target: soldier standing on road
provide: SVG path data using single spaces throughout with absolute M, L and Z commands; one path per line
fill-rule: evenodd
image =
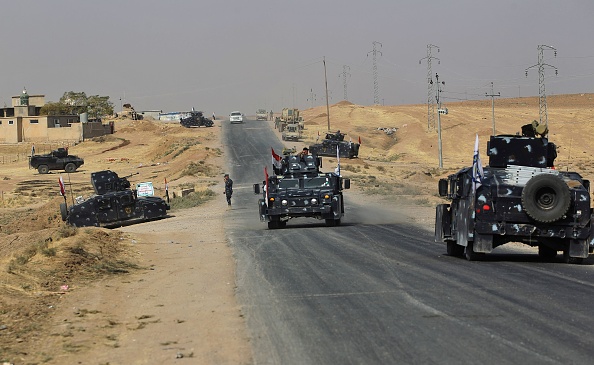
M 270 114 L 270 121 L 274 120 L 273 119 L 273 112 L 271 109 Z
M 231 206 L 231 199 L 233 191 L 232 186 L 233 188 L 233 182 L 231 178 L 230 180 L 229 174 L 225 174 L 224 177 L 225 185 L 225 189 L 224 193 L 226 196 L 228 206 Z

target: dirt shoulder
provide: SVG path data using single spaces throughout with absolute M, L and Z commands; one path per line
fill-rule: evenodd
M 73 287 L 63 294 L 49 324 L 50 334 L 37 344 L 35 360 L 49 364 L 63 364 L 88 363 L 89 358 L 98 364 L 170 364 L 179 359 L 190 359 L 188 363 L 213 364 L 251 364 L 251 351 L 241 310 L 235 299 L 234 261 L 224 236 L 223 219 L 226 205 L 221 198 L 200 207 L 176 212 L 172 218 L 120 228 L 124 235 L 121 243 L 133 252 L 142 267 L 138 272 L 93 283 L 86 287 Z M 32 361 L 31 357 L 22 357 L 23 363 Z M 15 363 L 21 363 L 20 359 L 15 359 Z

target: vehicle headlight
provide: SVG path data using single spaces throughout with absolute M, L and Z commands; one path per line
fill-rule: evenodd
M 314 205 L 318 203 L 317 199 L 316 198 L 312 198 L 311 200 L 311 204 Z
M 282 200 L 281 203 L 284 207 L 285 206 L 288 204 L 288 201 L 286 200 Z
M 324 199 L 329 199 L 330 197 L 329 193 L 328 195 L 327 193 L 324 197 Z

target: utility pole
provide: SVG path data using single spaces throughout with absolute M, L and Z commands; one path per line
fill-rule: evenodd
M 441 126 L 441 117 L 442 111 L 440 97 L 440 93 L 442 92 L 441 85 L 445 85 L 445 82 L 442 81 L 440 86 L 439 80 L 439 76 L 436 72 L 435 78 L 436 76 L 436 100 L 438 107 L 438 121 L 437 125 L 438 133 L 438 148 L 439 164 L 439 168 L 442 169 L 443 167 L 442 145 Z M 445 111 L 442 113 L 445 114 Z
M 326 100 L 327 114 L 327 123 L 328 131 L 330 131 L 330 119 L 328 93 L 327 73 L 326 68 L 325 56 L 324 55 L 323 62 L 324 67 L 325 85 Z
M 557 76 L 558 72 L 557 67 L 544 63 L 544 50 L 554 50 L 554 56 L 556 57 L 557 53 L 556 49 L 550 46 L 544 45 L 539 45 L 537 48 L 539 53 L 538 56 L 538 64 L 531 66 L 525 70 L 526 76 L 527 78 L 528 74 L 528 70 L 534 67 L 538 67 L 539 77 L 539 125 L 544 123 L 547 131 L 548 129 L 548 118 L 546 97 L 545 88 L 545 81 L 544 83 L 545 75 L 544 71 L 545 65 L 554 69 Z
M 383 55 L 382 52 L 377 49 L 378 44 L 380 49 L 383 45 L 379 42 L 374 41 L 373 44 L 373 50 L 367 53 L 368 56 L 370 52 L 371 53 L 373 54 L 373 66 L 374 88 L 374 105 L 379 105 L 379 89 L 378 81 L 377 58 L 377 54 Z
M 498 97 L 500 96 L 500 92 L 499 92 L 496 94 L 494 94 L 493 88 L 494 86 L 492 81 L 491 83 L 491 94 L 489 94 L 485 93 L 485 97 L 491 97 L 492 101 L 492 120 L 493 134 L 491 135 L 495 136 L 496 134 L 495 120 L 494 107 L 494 97 Z
M 347 65 L 343 65 L 343 71 L 341 77 L 342 75 L 343 82 L 344 96 L 344 100 L 348 100 L 347 93 L 347 76 L 349 77 L 351 76 L 349 72 L 347 71 L 350 71 L 350 67 Z
M 432 64 L 432 60 L 437 60 L 439 65 L 440 61 L 439 58 L 433 57 L 431 54 L 431 49 L 436 48 L 439 53 L 439 47 L 431 44 L 427 45 L 427 56 L 418 61 L 420 65 L 423 60 L 427 59 L 427 79 L 428 85 L 427 100 L 428 114 L 427 112 L 428 123 L 427 130 L 434 129 L 435 127 L 435 104 L 433 99 L 435 94 L 433 81 L 432 78 L 432 70 L 431 66 Z

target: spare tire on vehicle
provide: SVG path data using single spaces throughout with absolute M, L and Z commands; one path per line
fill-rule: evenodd
M 522 192 L 521 198 L 524 209 L 528 215 L 537 222 L 546 223 L 554 222 L 562 218 L 567 212 L 571 202 L 570 191 L 568 186 L 558 175 L 545 174 L 541 174 L 533 177 L 528 181 Z

